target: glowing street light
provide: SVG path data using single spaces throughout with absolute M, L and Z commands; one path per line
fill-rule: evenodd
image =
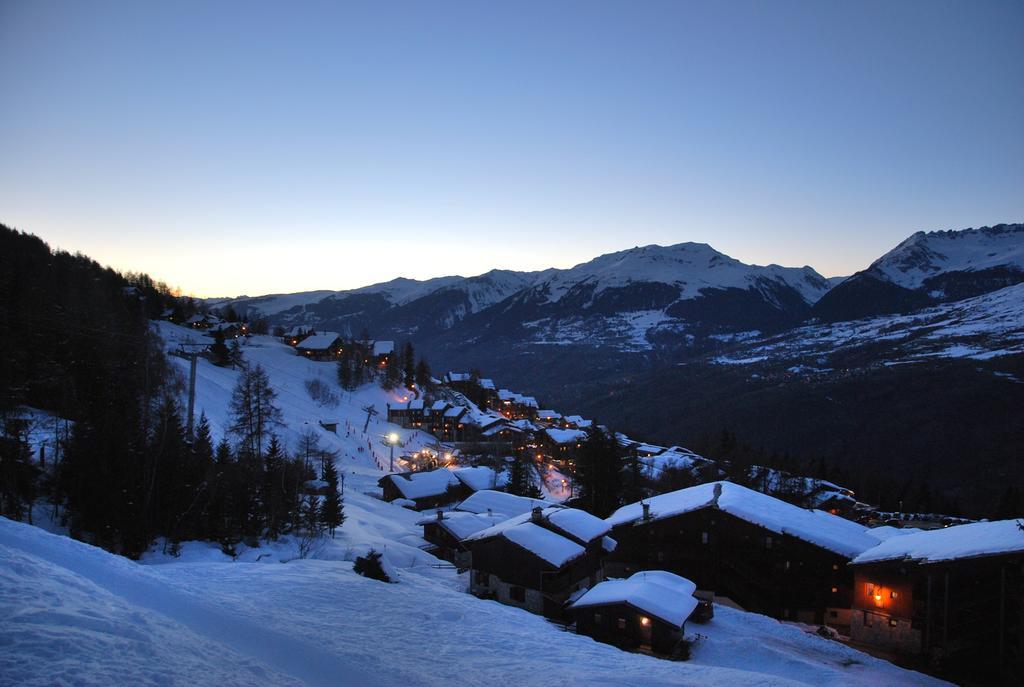
M 399 438 L 399 434 L 392 432 L 387 435 L 387 439 L 390 447 L 389 472 L 394 472 L 394 447 L 398 442 Z

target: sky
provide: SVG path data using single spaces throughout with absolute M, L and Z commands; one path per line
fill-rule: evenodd
M 850 275 L 917 230 L 956 229 L 1024 220 L 1024 5 L 1019 1 L 832 2 L 414 2 L 410 3 L 108 2 L 0 0 L 0 221 L 123 270 L 142 271 L 198 297 L 350 288 L 395 278 L 565 267 L 635 245 L 704 242 L 744 262 L 813 267 L 826 276 Z

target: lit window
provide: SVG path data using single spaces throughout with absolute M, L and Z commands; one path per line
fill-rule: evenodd
M 834 594 L 838 592 L 838 588 L 834 586 L 831 588 L 831 592 Z
M 642 616 L 640 619 L 640 624 L 644 627 L 648 627 L 650 624 L 650 620 L 647 616 Z

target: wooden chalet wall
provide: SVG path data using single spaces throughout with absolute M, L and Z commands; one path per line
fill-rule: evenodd
M 982 683 L 1005 683 L 1024 675 L 1024 554 L 959 559 L 922 565 L 906 560 L 857 565 L 851 636 L 856 640 L 908 654 L 922 653 L 947 676 Z M 869 584 L 882 589 L 881 600 L 867 593 Z M 891 599 L 891 591 L 897 591 L 897 599 Z
M 624 649 L 633 650 L 645 645 L 649 646 L 653 652 L 665 655 L 671 654 L 682 637 L 682 630 L 654 616 L 644 613 L 625 603 L 581 607 L 574 611 L 576 620 L 578 634 L 587 635 L 599 641 L 617 646 Z M 648 618 L 650 624 L 646 629 L 640 621 L 644 617 Z
M 781 535 L 714 508 L 703 508 L 673 517 L 624 524 L 614 528 L 611 535 L 618 543 L 608 573 L 625 576 L 644 569 L 664 569 L 692 580 L 700 587 L 731 598 L 746 609 L 779 618 L 844 626 L 848 625 L 853 581 L 847 558 L 788 535 Z

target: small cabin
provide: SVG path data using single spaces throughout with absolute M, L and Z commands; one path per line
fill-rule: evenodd
M 378 484 L 382 489 L 384 500 L 389 502 L 401 499 L 413 503 L 415 510 L 423 510 L 453 503 L 465 498 L 472 492 L 446 467 L 431 471 L 390 474 L 380 479 Z
M 453 563 L 460 569 L 466 569 L 470 566 L 471 560 L 469 549 L 464 543 L 466 537 L 494 526 L 507 519 L 506 515 L 489 512 L 481 513 L 473 513 L 461 511 L 446 511 L 438 509 L 435 515 L 420 520 L 416 523 L 423 527 L 423 538 L 432 546 L 427 551 L 438 557 Z
M 340 334 L 333 332 L 323 332 L 306 337 L 295 346 L 297 354 L 313 360 L 328 361 L 337 359 L 341 352 L 343 344 L 343 340 Z
M 569 606 L 576 620 L 576 633 L 589 636 L 598 641 L 614 645 L 627 650 L 641 650 L 664 656 L 672 655 L 682 639 L 687 621 L 707 622 L 713 614 L 711 604 L 696 597 L 696 585 L 690 580 L 665 571 L 646 571 L 636 573 L 627 579 L 603 581 L 585 592 Z
M 552 618 L 564 617 L 566 603 L 575 592 L 598 583 L 603 579 L 602 563 L 606 554 L 614 548 L 614 541 L 605 536 L 609 528 L 603 521 L 583 511 L 557 506 L 542 508 L 538 506 L 530 512 L 468 536 L 464 541 L 471 554 L 469 591 L 475 595 L 488 598 Z
M 369 353 L 375 365 L 379 367 L 385 367 L 390 359 L 394 354 L 394 341 L 387 341 L 381 340 L 372 342 Z

